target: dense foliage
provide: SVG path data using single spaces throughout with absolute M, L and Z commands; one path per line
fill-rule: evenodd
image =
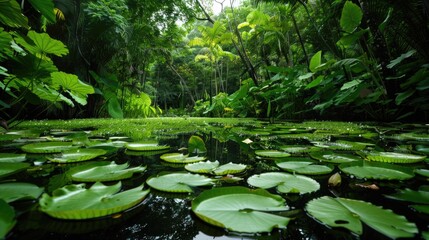
M 395 2 L 370 0 L 352 1 L 339 0 L 321 1 L 253 1 L 247 0 L 236 6 L 230 1 L 223 1 L 223 11 L 214 14 L 211 9 L 212 5 L 221 6 L 215 1 L 197 1 L 75 0 L 23 1 L 1 0 L 0 8 L 0 117 L 11 123 L 23 118 L 130 117 L 142 117 L 162 115 L 182 115 L 232 117 L 266 117 L 272 119 L 296 119 L 315 118 L 388 121 L 399 120 L 423 121 L 428 119 L 429 53 L 427 46 L 429 40 L 428 5 L 422 0 L 400 1 Z

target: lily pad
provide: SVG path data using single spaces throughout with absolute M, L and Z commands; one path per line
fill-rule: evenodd
M 40 142 L 38 143 L 32 143 L 22 146 L 21 148 L 24 152 L 31 153 L 58 153 L 75 148 L 77 148 L 77 146 L 73 146 L 72 143 L 68 142 Z
M 185 165 L 185 169 L 191 172 L 198 173 L 204 173 L 216 175 L 221 176 L 221 175 L 234 174 L 242 172 L 246 169 L 247 166 L 243 164 L 228 163 L 220 166 L 218 161 L 213 162 L 207 161 L 205 162 L 199 162 Z
M 206 159 L 206 157 L 198 156 L 189 157 L 189 155 L 185 155 L 181 153 L 168 153 L 160 156 L 161 159 L 167 162 L 174 163 L 184 164 L 188 163 L 192 163 L 202 161 Z
M 118 192 L 121 190 L 121 181 L 111 186 L 106 186 L 99 182 L 97 182 L 88 189 L 85 188 L 85 184 L 79 184 L 67 185 L 53 191 L 53 196 L 44 193 L 39 201 L 41 211 L 55 218 L 64 219 L 87 219 L 105 216 L 120 212 L 130 208 L 141 202 L 149 192 L 149 190 L 144 190 L 142 185 L 122 192 Z
M 13 208 L 3 200 L 1 198 L 0 200 L 0 213 L 1 211 L 0 218 L 0 239 L 4 239 L 4 238 L 10 230 L 14 227 L 16 223 L 15 212 Z
M 415 191 L 410 189 L 407 189 L 403 190 L 399 190 L 396 194 L 386 195 L 386 197 L 397 200 L 423 204 L 429 204 L 429 191 L 428 191 L 424 189 L 420 189 L 419 191 Z
M 255 153 L 257 156 L 269 158 L 280 158 L 287 157 L 291 156 L 291 154 L 283 151 L 273 150 L 256 150 Z
M 261 189 L 252 190 L 244 187 L 223 187 L 216 188 L 202 192 L 199 196 L 192 201 L 192 211 L 201 219 L 209 224 L 233 231 L 251 233 L 266 232 L 270 232 L 275 228 L 286 228 L 290 220 L 289 218 L 273 214 L 273 212 L 280 211 L 285 211 L 289 209 L 285 204 L 285 200 L 279 196 L 271 194 L 265 190 Z
M 332 172 L 333 170 L 333 166 L 316 164 L 314 161 L 307 161 L 303 160 L 305 161 L 284 161 L 280 162 L 280 161 L 276 162 L 276 165 L 282 169 L 287 171 L 290 172 L 307 175 L 319 175 L 328 174 Z
M 420 175 L 425 177 L 429 177 L 429 169 L 416 169 L 414 172 Z
M 296 193 L 303 194 L 312 192 L 316 191 L 320 189 L 320 184 L 316 181 L 308 177 L 299 175 L 294 175 L 286 173 L 276 172 L 270 172 L 264 173 L 258 175 L 254 175 L 248 178 L 247 182 L 252 186 L 267 189 L 271 188 L 276 187 L 279 192 L 286 193 Z
M 281 150 L 292 154 L 303 153 L 307 153 L 315 151 L 319 151 L 320 149 L 316 147 L 312 146 L 302 145 L 286 145 L 280 147 Z
M 24 170 L 30 166 L 30 164 L 28 163 L 0 163 L 0 178 L 8 176 L 19 172 Z
M 110 181 L 115 181 L 130 178 L 132 177 L 134 173 L 144 172 L 146 169 L 146 167 L 141 167 L 127 168 L 130 166 L 126 163 L 118 165 L 114 162 L 98 161 L 94 162 L 72 168 L 67 172 L 73 181 L 85 182 Z
M 22 162 L 26 160 L 26 154 L 7 153 L 0 153 L 0 162 Z
M 180 193 L 188 193 L 193 192 L 192 187 L 201 186 L 213 185 L 213 179 L 201 175 L 188 173 L 170 173 L 166 174 L 162 174 L 158 176 L 153 176 L 147 179 L 146 183 L 151 187 L 155 189 L 160 191 Z
M 390 210 L 379 207 L 367 202 L 343 198 L 334 198 L 326 196 L 308 202 L 305 209 L 312 216 L 328 226 L 335 227 L 344 227 L 359 235 L 363 233 L 362 222 L 379 232 L 391 238 L 412 237 L 418 232 L 418 230 L 415 224 L 407 221 L 405 217 L 394 213 Z
M 359 142 L 355 142 L 342 140 L 338 140 L 334 142 L 312 141 L 314 142 L 312 142 L 316 147 L 325 148 L 333 150 L 344 150 L 351 151 L 362 150 L 366 148 L 366 146 L 373 145 L 375 145 L 374 144 Z
M 321 152 L 314 152 L 309 154 L 311 157 L 320 161 L 332 163 L 345 163 L 363 160 L 360 157 L 355 155 L 343 153 L 328 152 L 324 151 L 319 151 Z
M 126 143 L 125 146 L 128 150 L 137 151 L 156 151 L 169 149 L 170 147 L 166 145 L 158 145 L 160 144 L 156 141 L 146 141 L 142 142 L 138 142 L 130 143 Z
M 87 148 L 85 149 L 74 149 L 65 151 L 58 157 L 53 157 L 55 158 L 48 157 L 49 160 L 53 162 L 62 163 L 69 163 L 87 161 L 103 155 L 107 153 L 107 151 L 102 149 L 92 148 Z
M 374 162 L 360 161 L 361 162 L 345 163 L 339 166 L 340 170 L 348 174 L 353 175 L 359 178 L 375 179 L 382 180 L 404 180 L 409 179 L 414 177 L 414 173 L 413 173 L 412 169 L 405 167 L 394 165 L 393 164 Z
M 375 161 L 393 163 L 399 163 L 408 164 L 415 163 L 423 161 L 426 157 L 426 156 L 410 154 L 405 153 L 387 152 L 369 152 L 365 155 L 368 160 Z
M 220 164 L 219 161 L 213 161 L 215 162 L 207 161 L 205 162 L 199 162 L 185 165 L 185 169 L 188 171 L 195 173 L 203 173 L 207 174 L 211 173 L 213 169 L 217 168 Z
M 4 183 L 0 184 L 0 199 L 2 199 L 8 203 L 18 200 L 32 199 L 36 199 L 37 198 L 43 193 L 44 189 L 34 184 L 21 182 L 12 182 L 8 183 Z
M 422 153 L 428 155 L 429 155 L 429 146 L 425 145 L 416 145 L 415 147 L 416 151 L 420 152 L 418 153 Z

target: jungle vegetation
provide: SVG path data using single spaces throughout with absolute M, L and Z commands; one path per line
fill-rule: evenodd
M 398 1 L 378 0 L 256 0 L 242 0 L 240 6 L 232 5 L 233 0 L 215 1 L 191 0 L 144 0 L 45 0 L 0 0 L 0 117 L 12 125 L 24 119 L 112 118 L 131 118 L 157 116 L 254 117 L 276 119 L 319 119 L 385 121 L 427 121 L 429 106 L 429 39 L 428 2 L 421 0 Z M 215 14 L 212 10 L 212 5 L 222 5 L 223 11 Z

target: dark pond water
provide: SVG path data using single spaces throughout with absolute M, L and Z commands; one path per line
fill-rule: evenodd
M 365 225 L 362 235 L 358 236 L 345 229 L 327 227 L 309 216 L 304 209 L 308 201 L 323 196 L 341 197 L 362 200 L 393 210 L 397 214 L 403 215 L 411 222 L 416 223 L 420 233 L 428 230 L 429 216 L 412 210 L 408 203 L 386 198 L 385 194 L 395 193 L 397 189 L 415 189 L 428 183 L 426 178 L 418 175 L 411 179 L 403 181 L 395 180 L 387 181 L 355 178 L 341 172 L 342 184 L 337 188 L 328 187 L 328 179 L 334 172 L 339 172 L 337 164 L 331 174 L 311 176 L 320 183 L 321 189 L 313 193 L 300 195 L 279 193 L 274 189 L 269 189 L 270 193 L 279 194 L 285 199 L 292 211 L 279 214 L 293 218 L 286 229 L 275 229 L 274 232 L 255 235 L 230 232 L 210 225 L 197 218 L 191 211 L 191 200 L 210 187 L 194 187 L 194 194 L 175 194 L 152 190 L 142 203 L 123 213 L 112 216 L 90 220 L 75 221 L 54 219 L 39 211 L 37 201 L 20 201 L 11 203 L 17 214 L 17 223 L 6 239 L 179 239 L 183 240 L 190 239 L 319 239 L 389 239 Z M 187 146 L 189 137 L 194 134 L 204 139 L 207 147 L 207 159 L 212 161 L 217 160 L 222 164 L 232 162 L 252 166 L 243 173 L 237 175 L 245 180 L 236 183 L 222 183 L 222 187 L 239 185 L 248 187 L 246 180 L 250 176 L 270 171 L 281 171 L 272 160 L 255 156 L 255 149 L 276 149 L 280 146 L 289 145 L 313 145 L 315 140 L 303 135 L 297 129 L 276 127 L 273 128 L 264 123 L 259 126 L 236 126 L 241 130 L 229 130 L 225 132 L 225 127 L 221 124 L 211 129 L 170 135 L 168 129 L 152 136 L 161 143 L 171 146 L 170 152 L 177 152 L 179 148 Z M 409 150 L 415 153 L 415 146 L 427 146 L 429 143 L 426 138 L 418 139 L 396 137 L 405 132 L 428 134 L 428 127 L 424 125 L 415 125 L 398 128 L 389 125 L 378 128 L 369 128 L 349 133 L 345 131 L 329 129 L 316 137 L 317 126 L 301 128 L 304 134 L 314 134 L 317 141 L 332 142 L 339 140 L 357 141 L 374 144 L 371 149 L 390 151 Z M 51 193 L 54 189 L 70 183 L 64 177 L 64 172 L 72 165 L 49 163 L 43 155 L 29 154 L 26 161 L 36 163 L 37 168 L 33 167 L 28 170 L 0 180 L 5 181 L 29 182 L 45 187 L 46 192 Z M 123 148 L 118 148 L 117 151 L 107 156 L 107 160 L 123 163 L 128 162 L 131 166 L 146 165 L 148 170 L 141 174 L 136 174 L 130 179 L 122 181 L 124 189 L 141 185 L 149 177 L 165 171 L 170 172 L 185 171 L 182 165 L 173 165 L 160 160 L 160 155 L 166 152 L 150 154 L 131 154 Z M 23 144 L 16 140 L 1 142 L 1 152 L 20 152 L 19 146 Z M 427 162 L 411 165 L 417 168 L 427 168 Z M 361 186 L 375 184 L 378 191 Z M 90 139 L 105 139 L 109 136 L 91 136 Z M 355 151 L 333 150 L 337 152 L 356 154 Z M 253 140 L 251 144 L 242 143 L 246 139 Z M 50 136 L 51 132 L 44 132 L 44 135 Z M 307 153 L 297 155 L 307 157 Z

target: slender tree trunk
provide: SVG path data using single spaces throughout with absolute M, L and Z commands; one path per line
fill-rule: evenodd
M 299 38 L 300 44 L 304 53 L 305 59 L 307 66 L 308 70 L 310 64 L 308 55 L 302 38 L 300 32 L 299 28 L 298 28 L 296 20 L 293 14 L 293 13 L 291 14 L 295 30 Z

